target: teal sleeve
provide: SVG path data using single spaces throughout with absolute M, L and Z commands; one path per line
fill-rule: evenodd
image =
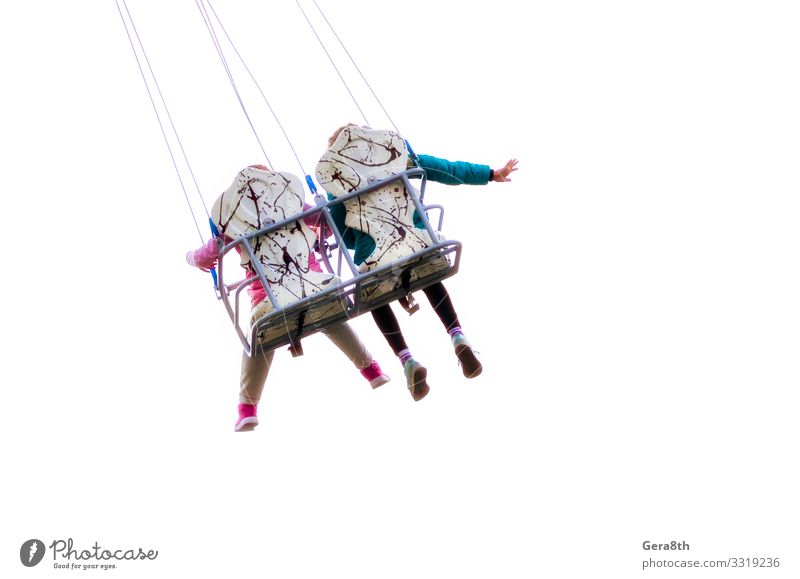
M 343 204 L 337 204 L 329 208 L 334 223 L 338 230 L 342 235 L 345 245 L 349 249 L 354 249 L 355 245 L 354 231 L 345 225 L 346 210 Z M 328 192 L 328 199 L 331 200 L 336 199 Z
M 462 184 L 473 185 L 487 185 L 490 179 L 491 169 L 488 165 L 476 164 L 460 161 L 454 162 L 427 155 L 418 155 L 420 167 L 424 169 L 429 180 L 450 185 L 458 185 Z
M 374 239 L 370 236 L 356 229 L 348 227 L 345 223 L 345 219 L 347 214 L 346 209 L 343 204 L 337 204 L 329 208 L 335 225 L 342 235 L 346 248 L 354 251 L 354 261 L 356 265 L 360 265 L 373 251 L 376 246 Z M 328 192 L 328 200 L 336 199 Z

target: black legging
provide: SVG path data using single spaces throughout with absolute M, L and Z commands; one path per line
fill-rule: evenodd
M 376 308 L 371 312 L 376 324 L 382 333 L 395 354 L 408 348 L 398 322 L 389 304 Z M 447 291 L 443 283 L 439 282 L 423 289 L 424 293 L 448 332 L 455 327 L 460 326 L 454 307 Z

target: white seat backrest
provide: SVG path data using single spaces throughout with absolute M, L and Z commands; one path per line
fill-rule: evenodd
M 376 130 L 353 126 L 348 126 L 341 130 L 337 138 L 321 158 L 316 168 L 317 181 L 334 197 L 340 197 L 407 170 L 408 152 L 400 134 L 386 130 Z M 426 230 L 415 227 L 413 220 L 415 206 L 403 182 L 399 180 L 377 190 L 344 202 L 347 212 L 345 224 L 371 236 L 377 245 L 372 254 L 366 258 L 361 270 L 369 270 L 407 256 L 433 244 Z
M 302 182 L 291 173 L 269 171 L 248 167 L 239 172 L 232 184 L 215 202 L 211 210 L 211 216 L 222 235 L 235 240 L 302 212 L 304 203 L 304 192 Z M 254 252 L 279 303 L 283 306 L 328 288 L 339 280 L 332 274 L 312 271 L 309 267 L 309 260 L 317 237 L 306 224 L 299 220 L 286 226 L 251 240 Z M 242 247 L 241 262 L 244 268 L 254 270 L 246 251 Z

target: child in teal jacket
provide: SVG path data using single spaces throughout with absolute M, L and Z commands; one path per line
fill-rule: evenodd
M 451 185 L 485 185 L 492 181 L 499 182 L 510 181 L 509 175 L 517 169 L 517 159 L 510 159 L 501 169 L 493 169 L 486 165 L 458 161 L 454 162 L 427 155 L 418 155 L 418 166 L 425 170 L 429 180 Z M 463 331 L 451 299 L 443 283 L 438 282 L 422 289 L 451 338 L 455 353 L 461 365 L 465 377 L 472 378 L 481 374 L 482 367 Z M 373 318 L 393 351 L 403 365 L 408 387 L 414 400 L 421 400 L 429 391 L 426 368 L 413 358 L 391 307 L 387 304 L 372 311 Z M 345 225 L 346 209 L 342 203 L 331 207 L 331 214 L 335 224 L 342 234 L 346 247 L 355 250 L 354 263 L 359 266 L 375 249 L 375 242 L 369 235 Z M 342 128 L 341 126 L 329 139 L 329 147 L 333 144 Z M 416 226 L 422 228 L 423 224 L 415 213 L 414 220 Z

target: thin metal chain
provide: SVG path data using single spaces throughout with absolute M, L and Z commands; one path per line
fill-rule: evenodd
M 154 98 L 128 26 L 118 0 L 116 0 L 116 4 L 144 83 L 172 162 L 176 172 L 194 224 L 202 241 L 203 237 L 193 209 L 182 177 Z M 185 161 L 193 180 L 206 215 L 209 215 L 187 156 L 162 93 L 138 32 L 125 0 L 121 0 L 127 15 L 150 74 L 170 123 L 173 132 L 182 152 Z

